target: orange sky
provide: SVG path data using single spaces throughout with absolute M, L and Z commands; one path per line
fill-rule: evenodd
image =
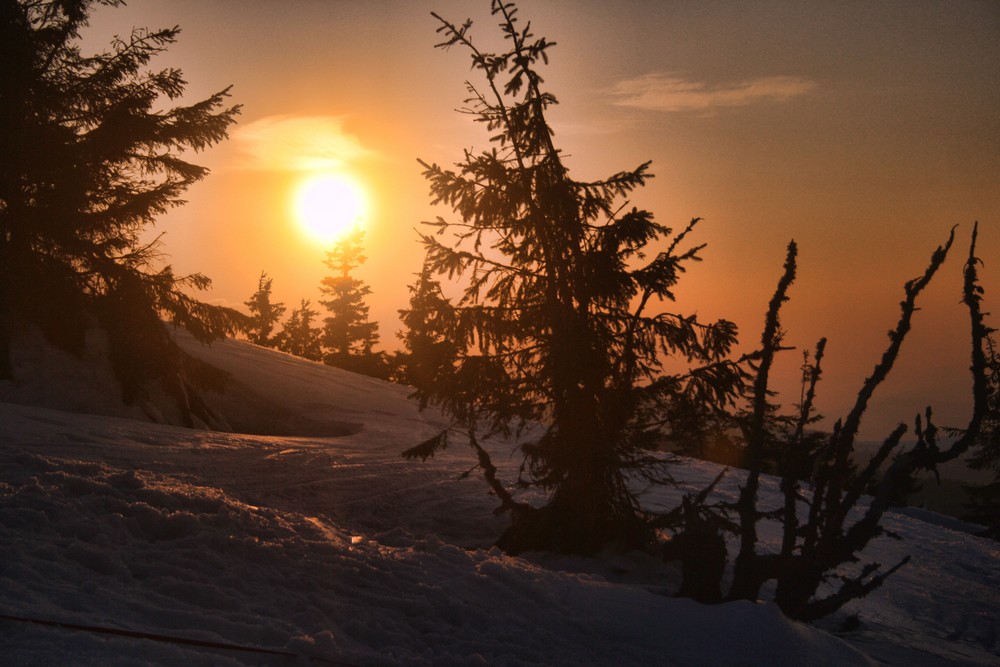
M 550 118 L 576 177 L 590 180 L 652 160 L 656 178 L 632 200 L 672 227 L 703 216 L 704 262 L 687 273 L 676 310 L 736 320 L 748 345 L 758 340 L 765 306 L 779 276 L 786 243 L 794 237 L 800 248 L 800 273 L 784 316 L 788 344 L 810 348 L 821 335 L 830 339 L 819 408 L 830 417 L 844 413 L 852 393 L 872 368 L 898 315 L 903 282 L 921 273 L 933 248 L 958 224 L 958 245 L 923 304 L 893 380 L 879 395 L 864 435 L 875 438 L 931 401 L 944 422 L 960 425 L 967 415 L 967 327 L 959 306 L 962 262 L 973 220 L 980 220 L 987 305 L 1000 313 L 1000 26 L 1000 4 L 989 0 L 847 2 L 680 2 L 523 0 L 522 17 L 556 43 L 545 82 L 561 102 Z M 252 2 L 245 0 L 131 0 L 125 8 L 99 10 L 86 36 L 88 48 L 102 48 L 116 32 L 181 25 L 180 40 L 153 64 L 184 70 L 191 102 L 232 83 L 232 100 L 245 106 L 229 141 L 195 158 L 213 173 L 189 191 L 188 203 L 159 222 L 175 269 L 209 274 L 215 287 L 202 298 L 242 307 L 263 269 L 274 279 L 275 296 L 289 305 L 318 297 L 325 250 L 299 232 L 291 215 L 292 190 L 318 164 L 343 170 L 366 182 L 373 202 L 367 226 L 367 264 L 359 274 L 374 289 L 371 304 L 385 345 L 395 344 L 396 310 L 406 305 L 406 286 L 421 262 L 415 227 L 445 210 L 432 210 L 416 159 L 456 163 L 463 148 L 487 148 L 486 134 L 453 110 L 461 105 L 470 71 L 465 53 L 437 51 L 433 10 L 455 21 L 474 18 L 473 36 L 486 46 L 498 43 L 487 0 L 310 1 Z M 785 354 L 786 376 L 800 363 L 799 353 Z

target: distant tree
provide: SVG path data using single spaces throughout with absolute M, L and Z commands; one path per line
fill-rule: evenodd
M 989 483 L 981 486 L 965 488 L 969 495 L 968 520 L 987 526 L 987 534 L 995 539 L 1000 539 L 1000 356 L 994 336 L 995 330 L 989 329 L 982 342 L 983 354 L 987 370 L 984 383 L 984 388 L 989 408 L 983 421 L 983 425 L 969 464 L 973 469 L 993 471 L 995 478 Z
M 318 361 L 322 359 L 322 355 L 320 343 L 321 331 L 318 327 L 313 327 L 313 321 L 319 313 L 310 307 L 310 301 L 302 298 L 299 308 L 293 309 L 281 332 L 276 337 L 276 342 L 278 349 L 310 360 Z
M 204 289 L 211 283 L 204 275 L 176 276 L 169 267 L 157 269 L 159 240 L 150 241 L 143 235 L 157 216 L 182 203 L 182 192 L 209 172 L 179 157 L 185 149 L 201 150 L 223 140 L 240 107 L 223 107 L 228 88 L 190 106 L 168 106 L 183 95 L 185 82 L 179 69 L 147 70 L 148 62 L 174 42 L 179 28 L 151 31 L 139 28 L 123 39 L 116 38 L 109 51 L 84 56 L 78 40 L 94 6 L 123 4 L 113 0 L 0 0 L 0 280 L 0 375 L 10 375 L 9 347 L 19 324 L 34 324 L 55 344 L 75 352 L 82 349 L 85 331 L 95 320 L 108 331 L 113 359 L 127 401 L 142 396 L 152 379 L 172 386 L 175 396 L 184 397 L 197 364 L 174 343 L 161 321 L 164 317 L 187 328 L 203 342 L 232 332 L 246 321 L 237 311 L 201 303 L 187 295 L 187 288 Z
M 250 311 L 251 315 L 248 330 L 248 337 L 251 342 L 261 346 L 276 347 L 275 338 L 272 334 L 273 328 L 287 309 L 282 302 L 271 303 L 272 280 L 263 270 L 259 278 L 257 290 L 245 304 Z
M 357 230 L 342 238 L 327 255 L 325 265 L 333 271 L 333 275 L 323 277 L 319 290 L 330 299 L 319 301 L 331 315 L 325 318 L 321 342 L 324 352 L 323 358 L 326 364 L 372 374 L 382 365 L 381 358 L 373 349 L 379 340 L 378 323 L 369 321 L 369 307 L 365 302 L 366 297 L 371 294 L 371 289 L 366 283 L 351 274 L 368 259 L 363 255 L 363 231 Z
M 424 267 L 413 284 L 409 286 L 410 296 L 410 308 L 399 311 L 401 321 L 405 328 L 398 334 L 404 348 L 396 356 L 395 365 L 397 369 L 393 380 L 418 387 L 436 387 L 439 393 L 447 393 L 444 387 L 455 379 L 455 365 L 459 352 L 459 346 L 441 332 L 447 328 L 444 318 L 451 315 L 452 305 L 443 294 L 440 282 L 434 278 L 428 267 Z M 422 405 L 426 406 L 429 395 L 426 391 L 420 393 Z
M 453 304 L 434 299 L 429 309 L 411 309 L 412 316 L 434 323 L 435 332 L 457 348 L 450 382 L 440 382 L 438 372 L 419 382 L 420 398 L 440 405 L 460 422 L 480 460 L 485 478 L 513 521 L 498 543 L 510 552 L 534 548 L 580 552 L 593 551 L 611 540 L 635 545 L 651 535 L 639 509 L 633 480 L 661 480 L 669 475 L 662 458 L 649 455 L 665 425 L 663 407 L 675 400 L 724 403 L 737 393 L 742 377 L 738 366 L 726 361 L 737 332 L 731 322 L 700 323 L 694 316 L 654 310 L 668 301 L 685 265 L 698 259 L 702 246 L 681 249 L 697 219 L 678 234 L 653 220 L 653 215 L 621 201 L 650 178 L 648 163 L 594 182 L 572 179 L 545 115 L 557 99 L 543 89 L 539 70 L 553 43 L 520 26 L 513 3 L 493 0 L 492 11 L 499 19 L 507 50 L 499 54 L 480 51 L 469 38 L 470 21 L 459 27 L 439 17 L 442 49 L 460 45 L 469 52 L 473 68 L 485 78 L 485 89 L 469 85 L 468 113 L 489 131 L 493 147 L 478 154 L 466 151 L 457 171 L 421 161 L 434 204 L 450 205 L 459 220 L 429 222 L 438 233 L 424 235 L 427 273 L 462 281 L 463 289 Z M 520 425 L 537 421 L 545 425 L 541 437 L 520 440 L 524 461 L 519 487 L 537 486 L 549 493 L 544 507 L 537 508 L 515 498 L 478 442 L 485 434 L 517 432 Z M 673 355 L 695 363 L 695 370 L 680 374 L 665 373 L 663 361 Z M 444 434 L 406 453 L 426 457 L 447 440 Z

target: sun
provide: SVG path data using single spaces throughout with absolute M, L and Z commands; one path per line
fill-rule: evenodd
M 337 173 L 324 173 L 309 176 L 296 188 L 294 199 L 294 209 L 295 217 L 301 229 L 314 241 L 324 244 L 331 244 L 349 231 L 362 225 L 368 213 L 368 199 L 364 188 L 357 180 L 347 174 Z

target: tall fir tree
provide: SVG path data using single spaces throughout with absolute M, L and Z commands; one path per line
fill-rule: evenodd
M 438 17 L 443 48 L 462 47 L 470 54 L 473 69 L 485 78 L 485 88 L 467 84 L 470 95 L 465 111 L 489 131 L 493 147 L 477 154 L 467 150 L 456 170 L 422 162 L 434 204 L 450 205 L 459 220 L 429 222 L 437 233 L 423 235 L 428 272 L 461 281 L 464 290 L 454 303 L 434 302 L 432 309 L 438 331 L 458 349 L 450 383 L 426 382 L 416 388 L 423 399 L 440 405 L 464 425 L 488 483 L 513 521 L 499 542 L 508 551 L 536 548 L 589 552 L 612 540 L 633 544 L 650 536 L 631 481 L 643 477 L 660 481 L 670 474 L 648 450 L 663 425 L 663 407 L 673 401 L 712 402 L 731 400 L 741 387 L 742 370 L 726 361 L 737 332 L 731 322 L 700 323 L 695 317 L 657 310 L 673 298 L 673 290 L 686 264 L 698 260 L 702 246 L 682 248 L 697 219 L 677 234 L 623 200 L 651 177 L 647 163 L 598 181 L 576 181 L 569 173 L 545 115 L 557 99 L 544 89 L 538 67 L 547 61 L 552 41 L 532 35 L 530 24 L 521 26 L 513 3 L 493 0 L 492 8 L 507 44 L 500 53 L 481 52 L 469 37 L 471 21 L 459 26 Z M 534 420 L 546 425 L 541 437 L 519 442 L 525 458 L 518 486 L 537 486 L 549 492 L 546 505 L 539 509 L 515 498 L 478 441 L 484 434 L 517 432 L 520 425 Z M 672 355 L 692 361 L 696 369 L 679 375 L 664 372 L 663 361 Z M 447 440 L 444 434 L 406 454 L 426 456 Z
M 159 243 L 144 236 L 156 217 L 183 203 L 182 193 L 209 171 L 180 157 L 184 151 L 205 149 L 224 139 L 240 108 L 224 106 L 228 88 L 190 106 L 169 106 L 183 95 L 186 84 L 179 69 L 150 70 L 147 64 L 174 42 L 180 29 L 136 30 L 124 39 L 115 38 L 109 51 L 84 56 L 79 37 L 95 6 L 118 6 L 117 0 L 0 0 L 0 214 L 0 375 L 10 375 L 9 351 L 12 339 L 25 323 L 37 326 L 55 344 L 74 351 L 82 350 L 85 331 L 96 319 L 109 335 L 112 361 L 128 401 L 142 396 L 151 380 L 172 385 L 178 398 L 191 388 L 176 385 L 177 376 L 193 379 L 196 363 L 176 346 L 161 320 L 166 317 L 204 341 L 231 333 L 246 321 L 237 311 L 198 302 L 186 290 L 207 288 L 211 281 L 202 275 L 176 276 L 169 266 L 159 269 Z
M 311 301 L 302 298 L 299 308 L 293 309 L 281 332 L 276 337 L 277 349 L 311 360 L 318 361 L 322 359 L 321 345 L 320 341 L 321 330 L 312 324 L 319 312 L 311 308 Z
M 369 322 L 369 307 L 365 300 L 371 293 L 370 286 L 351 274 L 367 260 L 363 253 L 364 231 L 355 230 L 339 241 L 327 255 L 324 263 L 334 274 L 322 278 L 319 291 L 330 298 L 320 301 L 330 314 L 325 318 L 321 343 L 324 350 L 324 361 L 329 364 L 355 370 L 374 355 L 374 348 L 379 339 L 377 322 Z
M 248 338 L 252 343 L 263 346 L 276 347 L 276 339 L 272 332 L 286 310 L 284 304 L 280 302 L 271 303 L 271 295 L 273 279 L 267 276 L 266 272 L 262 271 L 259 278 L 257 290 L 245 304 L 251 313 L 248 331 Z

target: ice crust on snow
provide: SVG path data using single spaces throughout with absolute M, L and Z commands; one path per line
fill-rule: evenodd
M 295 654 L 298 658 L 174 644 L 0 620 L 4 664 L 161 665 L 329 664 L 322 660 L 358 665 L 985 665 L 997 662 L 998 550 L 995 544 L 905 515 L 889 515 L 888 528 L 903 539 L 878 541 L 863 557 L 890 565 L 909 553 L 914 559 L 880 589 L 819 628 L 788 621 L 770 604 L 738 603 L 706 606 L 668 596 L 676 584 L 677 570 L 640 554 L 605 554 L 597 558 L 509 557 L 489 545 L 503 527 L 480 479 L 460 477 L 475 461 L 458 443 L 425 464 L 404 461 L 399 452 L 439 430 L 447 422 L 431 411 L 419 412 L 404 388 L 230 340 L 203 348 L 181 335 L 183 345 L 235 375 L 258 421 L 258 435 L 209 432 L 85 412 L 96 407 L 58 404 L 59 383 L 33 385 L 37 407 L 0 402 L 0 614 L 242 645 Z M 719 470 L 708 463 L 689 462 L 676 471 L 682 486 L 646 499 L 650 505 L 670 506 L 686 491 L 703 487 Z M 860 613 L 861 628 L 839 637 L 831 633 L 846 615 Z M 495 459 L 512 469 L 511 442 L 491 441 Z M 738 475 L 721 484 L 719 494 L 735 494 Z

